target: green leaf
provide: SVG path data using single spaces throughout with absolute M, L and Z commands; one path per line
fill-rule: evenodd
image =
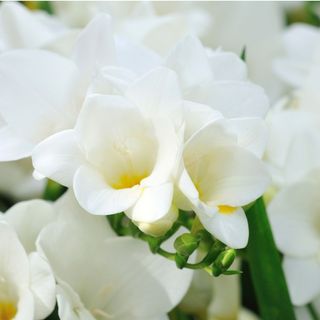
M 250 234 L 249 241 L 246 251 L 249 265 L 251 270 L 252 278 L 255 290 L 262 319 L 267 320 L 295 320 L 295 316 L 290 298 L 281 264 L 280 256 L 276 248 L 266 211 L 263 199 L 259 198 L 251 208 L 246 213 L 249 225 Z

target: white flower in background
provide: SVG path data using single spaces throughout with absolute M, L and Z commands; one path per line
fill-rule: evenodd
M 24 159 L 18 161 L 4 162 L 0 163 L 0 193 L 5 196 L 12 198 L 15 200 L 23 200 L 40 197 L 43 192 L 45 186 L 46 180 L 35 180 L 32 175 L 34 169 L 32 165 L 31 159 Z
M 283 46 L 285 50 L 283 57 L 275 59 L 274 64 L 274 69 L 275 71 L 281 79 L 294 88 L 298 88 L 302 86 L 309 74 L 315 67 L 319 67 L 320 61 L 320 33 L 319 28 L 305 24 L 297 23 L 290 26 L 283 34 Z
M 17 2 L 8 2 L 0 4 L 0 52 L 3 52 L 20 48 L 40 48 L 51 47 L 63 52 L 63 48 L 60 44 L 76 34 L 75 31 L 68 29 L 57 19 L 52 16 L 50 16 L 42 11 L 32 12 Z
M 197 6 L 190 3 L 159 3 L 143 1 L 137 2 L 103 2 L 92 1 L 88 2 L 84 2 L 83 6 L 79 6 L 75 3 L 69 2 L 53 2 L 53 8 L 56 15 L 68 25 L 79 27 L 83 27 L 99 13 L 107 13 L 113 16 L 116 36 L 124 37 L 132 41 L 143 45 L 162 55 L 166 54 L 171 47 L 181 38 L 187 34 L 191 33 L 200 36 L 206 33 L 211 22 L 211 18 L 205 11 Z
M 292 92 L 290 96 L 285 97 L 276 104 L 270 111 L 267 117 L 266 121 L 269 128 L 269 139 L 264 158 L 268 165 L 273 178 L 273 193 L 282 187 L 298 181 L 302 178 L 309 172 L 320 165 L 320 114 L 319 110 L 320 102 L 320 98 L 318 86 L 320 79 L 320 68 L 314 68 L 309 74 L 304 81 L 304 85 Z
M 278 2 L 227 2 L 209 1 L 197 3 L 200 8 L 204 8 L 212 17 L 213 23 L 204 37 L 201 37 L 202 42 L 207 46 L 212 47 L 221 47 L 225 50 L 231 51 L 239 56 L 245 46 L 246 48 L 246 62 L 248 66 L 249 76 L 250 79 L 263 87 L 272 101 L 276 100 L 284 93 L 285 89 L 282 82 L 273 74 L 272 65 L 273 59 L 279 56 L 283 51 L 281 44 L 281 35 L 282 31 L 285 27 L 285 21 L 284 17 L 285 13 L 282 3 Z
M 210 320 L 258 320 L 258 317 L 253 313 L 241 306 L 241 295 L 240 280 L 239 276 L 228 276 L 222 275 L 216 278 L 214 278 L 202 270 L 195 271 L 191 285 L 186 295 L 180 304 L 181 309 L 187 313 L 202 318 Z M 240 260 L 236 260 L 231 268 L 237 270 L 240 266 Z
M 179 189 L 187 199 L 198 216 L 204 227 L 218 239 L 232 248 L 242 248 L 247 245 L 248 237 L 248 226 L 245 214 L 241 207 L 255 200 L 264 193 L 269 184 L 269 176 L 261 160 L 243 146 L 227 120 L 217 120 L 205 126 L 191 137 L 185 146 L 183 156 L 184 168 L 178 182 Z M 257 139 L 256 147 L 260 149 L 261 140 Z M 188 209 L 188 202 L 184 204 Z
M 227 118 L 254 117 L 260 118 L 265 116 L 269 106 L 268 100 L 262 88 L 248 81 L 246 64 L 239 57 L 232 53 L 219 50 L 214 51 L 205 49 L 197 38 L 190 36 L 182 40 L 173 48 L 166 61 L 166 66 L 174 70 L 178 75 L 182 89 L 184 98 L 189 100 L 207 105 L 220 112 Z
M 300 306 L 310 302 L 320 294 L 320 280 L 319 276 L 320 270 L 320 245 L 320 223 L 319 190 L 319 171 L 314 171 L 308 176 L 296 183 L 281 190 L 275 197 L 269 205 L 268 210 L 276 243 L 279 249 L 284 255 L 283 266 L 285 273 L 291 298 L 295 305 Z
M 142 241 L 124 237 L 118 237 L 111 230 L 105 218 L 87 214 L 77 204 L 71 192 L 59 201 L 58 210 L 59 214 L 58 221 L 48 226 L 41 232 L 38 243 L 39 250 L 44 253 L 53 269 L 58 283 L 57 296 L 59 314 L 60 320 L 79 319 L 88 319 L 141 320 L 158 320 L 167 319 L 166 313 L 179 303 L 191 282 L 192 270 L 178 270 L 173 263 L 159 256 L 151 254 L 146 244 Z M 69 240 L 65 241 L 65 236 L 69 234 Z
M 83 208 L 91 213 L 105 215 L 112 214 L 124 211 L 132 220 L 140 222 L 154 222 L 166 216 L 169 212 L 172 205 L 174 178 L 181 152 L 183 135 L 180 110 L 182 102 L 176 77 L 172 71 L 160 67 L 151 72 L 132 85 L 127 92 L 127 98 L 119 96 L 105 95 L 93 95 L 88 97 L 74 129 L 64 131 L 52 136 L 37 146 L 33 155 L 33 161 L 36 171 L 62 184 L 73 188 L 77 199 Z M 177 133 L 174 125 L 176 121 Z
M 42 200 L 32 200 L 19 203 L 10 208 L 6 213 L 0 216 L 0 226 L 5 226 L 0 232 L 0 237 L 9 237 L 5 241 L 1 240 L 1 245 L 7 245 L 8 254 L 14 256 L 14 252 L 10 245 L 21 248 L 19 251 L 20 259 L 27 260 L 27 264 L 23 265 L 16 263 L 16 265 L 9 266 L 11 272 L 17 272 L 17 266 L 20 272 L 26 272 L 28 276 L 24 280 L 20 280 L 22 285 L 26 282 L 31 295 L 30 302 L 33 306 L 29 311 L 30 315 L 20 317 L 24 320 L 44 319 L 53 311 L 55 303 L 55 280 L 48 262 L 36 252 L 36 240 L 41 230 L 55 219 L 55 213 L 52 204 Z M 5 283 L 10 280 L 5 277 L 0 282 L 0 288 L 3 280 L 5 292 L 13 294 L 17 299 L 18 293 L 11 290 Z M 15 310 L 17 314 L 23 313 L 24 305 L 14 304 Z M 1 296 L 3 290 L 0 290 L 0 307 L 2 300 L 6 298 Z M 5 260 L 6 254 L 1 252 L 1 256 Z M 9 246 L 6 241 L 11 241 Z M 4 319 L 11 319 L 10 315 L 9 317 Z M 1 306 L 0 308 L 0 316 L 1 314 Z

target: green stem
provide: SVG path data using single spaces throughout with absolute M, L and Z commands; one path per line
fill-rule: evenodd
M 251 208 L 246 212 L 249 225 L 250 234 L 249 241 L 246 251 L 249 265 L 262 319 L 267 320 L 296 320 L 290 299 L 284 275 L 279 254 L 276 248 L 266 211 L 263 199 L 259 198 Z
M 313 320 L 318 320 L 320 319 L 316 311 L 316 310 L 312 304 L 313 303 L 309 303 L 307 306 L 307 308 L 312 319 Z

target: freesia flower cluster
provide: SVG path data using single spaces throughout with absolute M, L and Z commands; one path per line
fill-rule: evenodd
M 318 118 L 320 69 L 318 55 L 320 31 L 315 27 L 299 24 L 284 29 L 281 12 L 287 10 L 280 4 L 211 3 L 102 2 L 28 2 L 0 4 L 0 202 L 3 213 L 0 217 L 0 320 L 36 320 L 45 319 L 78 320 L 145 320 L 184 319 L 258 319 L 254 313 L 242 307 L 239 276 L 247 254 L 252 273 L 261 254 L 244 251 L 249 241 L 262 241 L 250 220 L 250 210 L 264 197 L 277 248 L 283 255 L 282 265 L 290 297 L 299 319 L 308 319 L 309 311 L 316 312 L 312 303 L 309 310 L 301 306 L 315 302 L 320 295 L 319 231 L 320 215 L 318 208 L 320 137 Z M 233 35 L 238 15 L 252 15 L 238 40 Z M 264 16 L 269 9 L 274 29 L 260 37 L 271 21 L 256 21 L 251 17 Z

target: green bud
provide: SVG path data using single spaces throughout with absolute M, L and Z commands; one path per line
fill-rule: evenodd
M 176 239 L 174 243 L 174 247 L 179 255 L 183 256 L 188 258 L 198 247 L 200 240 L 201 239 L 197 236 L 189 233 L 184 233 Z
M 224 252 L 226 246 L 222 243 L 219 241 L 215 241 L 211 246 L 204 260 L 205 263 L 206 261 L 207 265 L 210 265 L 215 260 L 216 260 L 219 255 L 223 252 Z
M 175 257 L 175 261 L 178 268 L 180 269 L 184 268 L 187 263 L 188 259 L 188 256 L 181 255 L 178 253 L 176 253 Z
M 236 257 L 236 251 L 233 249 L 227 249 L 219 254 L 217 258 L 214 262 L 212 266 L 212 273 L 214 276 L 218 276 L 223 273 L 227 271 L 234 261 Z

